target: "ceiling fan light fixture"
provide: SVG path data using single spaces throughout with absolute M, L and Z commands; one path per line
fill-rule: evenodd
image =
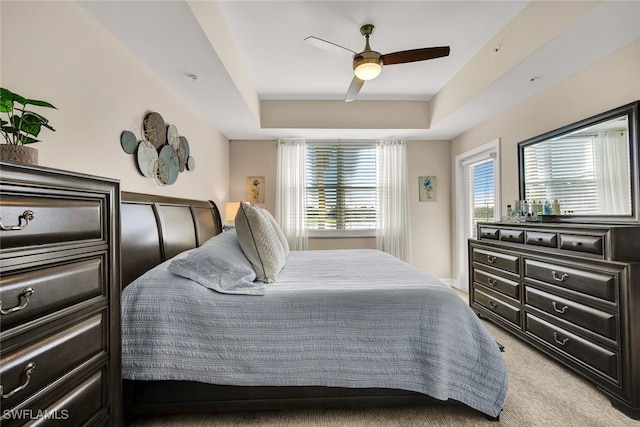
M 382 67 L 382 61 L 378 58 L 362 58 L 355 61 L 354 64 L 354 72 L 356 76 L 361 80 L 370 80 L 375 78 L 381 73 Z

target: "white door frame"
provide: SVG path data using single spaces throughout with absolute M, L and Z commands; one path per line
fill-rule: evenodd
M 466 204 L 467 198 L 465 192 L 464 168 L 467 164 L 489 158 L 494 158 L 494 217 L 496 221 L 500 219 L 501 206 L 500 187 L 501 180 L 500 175 L 500 137 L 466 152 L 460 154 L 455 157 L 455 168 L 456 190 L 455 194 L 456 208 L 455 242 L 456 248 L 456 280 L 455 287 L 468 292 L 468 251 L 466 231 L 467 215 L 468 210 Z

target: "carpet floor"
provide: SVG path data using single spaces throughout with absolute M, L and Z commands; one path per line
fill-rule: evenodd
M 438 405 L 415 407 L 385 408 L 292 410 L 190 414 L 136 417 L 132 419 L 130 425 L 136 427 L 238 427 L 244 426 L 267 427 L 311 427 L 316 426 L 337 427 L 478 426 L 504 426 L 623 427 L 640 426 L 640 421 L 634 421 L 613 408 L 607 398 L 593 385 L 514 336 L 486 321 L 485 325 L 494 338 L 505 347 L 504 357 L 509 373 L 509 390 L 506 402 L 499 422 L 488 421 L 484 415 L 461 405 Z M 460 293 L 464 299 L 467 295 Z

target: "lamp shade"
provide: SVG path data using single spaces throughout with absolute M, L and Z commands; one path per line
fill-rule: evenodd
M 227 202 L 225 205 L 225 210 L 224 221 L 227 222 L 234 222 L 235 218 L 237 212 L 240 207 L 241 202 L 237 201 L 233 201 L 231 202 Z
M 382 65 L 380 60 L 375 58 L 363 58 L 356 62 L 354 69 L 355 76 L 362 80 L 370 80 L 376 78 L 380 74 L 382 69 Z

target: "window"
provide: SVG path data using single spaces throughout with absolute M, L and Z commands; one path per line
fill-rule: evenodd
M 590 138 L 565 138 L 562 143 L 542 143 L 537 145 L 535 150 L 525 150 L 525 161 L 527 165 L 525 180 L 527 184 L 527 197 L 531 200 L 543 202 L 561 198 L 563 203 L 563 208 L 571 210 L 575 208 L 585 213 L 595 211 L 597 207 L 594 149 Z
M 468 199 L 467 205 L 469 210 L 467 215 L 468 219 L 468 237 L 476 238 L 477 229 L 476 224 L 481 221 L 494 221 L 494 158 L 489 158 L 465 165 L 465 173 L 466 177 L 465 181 L 466 189 L 465 193 Z
M 526 198 L 540 203 L 560 199 L 563 211 L 576 212 L 587 215 L 602 212 L 616 214 L 628 212 L 631 204 L 626 134 L 617 132 L 603 132 L 598 134 L 565 137 L 560 140 L 549 140 L 531 146 L 524 150 L 524 160 L 527 165 L 525 174 L 526 190 Z
M 321 143 L 308 143 L 306 158 L 306 183 L 307 229 L 322 232 L 351 233 L 356 234 L 365 233 L 369 230 L 376 230 L 376 144 L 371 142 L 359 143 L 354 142 L 343 144 Z
M 468 239 L 476 237 L 477 229 L 476 225 L 478 221 L 494 221 L 500 217 L 500 206 L 501 202 L 499 185 L 500 179 L 500 139 L 495 139 L 471 150 L 457 155 L 455 159 L 456 203 L 456 228 L 457 278 L 453 286 L 468 290 L 469 279 L 468 274 Z

